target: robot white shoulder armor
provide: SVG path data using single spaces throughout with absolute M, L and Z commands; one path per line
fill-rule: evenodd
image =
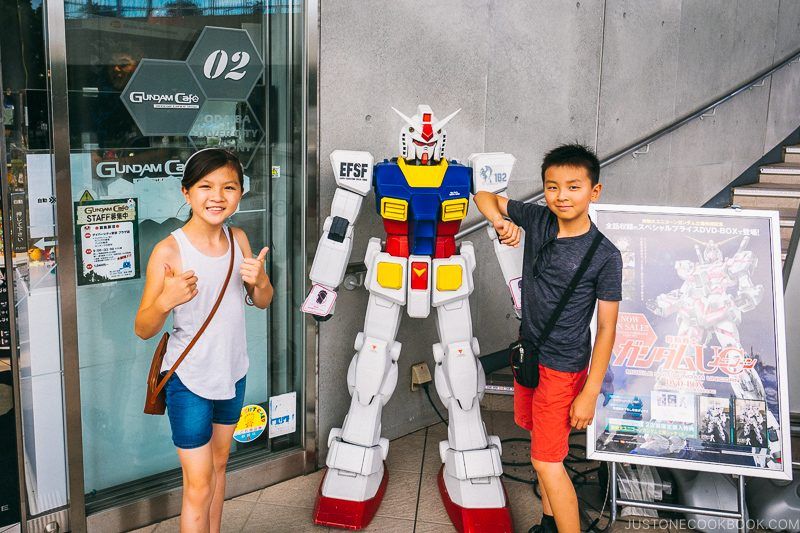
M 354 192 L 362 196 L 366 196 L 372 188 L 372 181 L 374 162 L 374 158 L 369 152 L 359 151 L 335 150 L 330 154 L 330 158 L 336 182 L 338 187 Z
M 469 156 L 468 161 L 469 165 L 473 170 L 473 189 L 475 193 L 482 191 L 498 194 L 503 193 L 506 189 L 511 176 L 512 169 L 515 162 L 514 156 L 510 154 L 502 152 L 496 152 L 492 153 L 476 153 Z

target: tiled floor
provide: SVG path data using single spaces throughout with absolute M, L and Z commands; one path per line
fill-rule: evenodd
M 436 485 L 436 475 L 439 469 L 438 442 L 446 437 L 446 426 L 438 424 L 392 441 L 387 464 L 390 477 L 386 495 L 373 521 L 365 531 L 382 532 L 450 533 L 455 531 L 444 511 Z M 224 509 L 223 532 L 333 532 L 342 531 L 316 526 L 311 522 L 314 500 L 323 472 L 319 471 L 310 475 L 294 479 L 227 501 Z M 533 493 L 532 486 L 507 479 L 505 483 L 516 531 L 525 532 L 541 518 L 541 502 Z M 484 417 L 488 430 L 504 439 L 516 437 L 526 438 L 527 434 L 514 425 L 511 413 L 498 411 L 484 411 Z M 526 443 L 504 443 L 503 461 L 522 462 L 528 461 L 528 449 Z M 139 533 L 159 533 L 178 532 L 178 517 L 136 531 Z M 532 476 L 531 467 L 505 467 L 505 473 L 528 479 Z M 638 527 L 622 520 L 611 529 L 615 532 L 642 529 L 654 530 L 654 525 Z M 599 524 L 602 528 L 605 524 L 604 518 Z

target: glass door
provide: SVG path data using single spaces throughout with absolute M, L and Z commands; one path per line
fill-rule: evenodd
M 0 2 L 0 16 L 3 26 L 0 36 L 0 86 L 4 131 L 0 153 L 2 161 L 3 257 L 0 269 L 0 445 L 2 480 L 0 484 L 0 522 L 33 519 L 67 507 L 68 501 L 63 391 L 63 369 L 59 307 L 54 185 L 51 140 L 52 113 L 47 83 L 44 7 L 40 0 Z
M 65 3 L 71 182 L 77 264 L 77 319 L 86 502 L 89 513 L 181 484 L 179 466 L 166 417 L 143 416 L 144 382 L 157 337 L 145 343 L 133 335 L 133 323 L 144 283 L 145 268 L 153 246 L 183 224 L 189 214 L 179 187 L 183 164 L 195 149 L 221 145 L 238 153 L 245 166 L 245 195 L 230 224 L 244 228 L 255 251 L 270 245 L 267 266 L 276 290 L 273 304 L 267 312 L 249 306 L 246 311 L 248 349 L 250 360 L 245 403 L 263 407 L 274 427 L 256 439 L 233 443 L 231 467 L 269 459 L 272 454 L 301 446 L 302 356 L 296 293 L 303 285 L 293 281 L 303 256 L 301 243 L 297 239 L 302 213 L 300 162 L 303 158 L 300 87 L 302 2 L 183 0 L 70 0 Z M 83 215 L 93 209 L 113 210 L 126 205 L 131 218 L 108 224 L 89 224 Z M 106 253 L 112 248 L 118 257 L 110 262 Z

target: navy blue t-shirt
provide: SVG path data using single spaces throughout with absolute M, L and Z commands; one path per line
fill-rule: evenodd
M 599 231 L 593 222 L 588 232 L 580 236 L 558 238 L 558 218 L 545 206 L 509 200 L 507 209 L 511 220 L 525 230 L 524 254 L 522 277 L 522 321 L 520 331 L 522 337 L 538 346 L 541 333 L 586 254 L 595 236 Z M 539 347 L 539 360 L 542 365 L 559 371 L 576 372 L 583 370 L 588 364 L 591 354 L 590 324 L 594 311 L 596 300 L 621 301 L 622 258 L 619 250 L 604 236 L 590 263 L 545 343 Z

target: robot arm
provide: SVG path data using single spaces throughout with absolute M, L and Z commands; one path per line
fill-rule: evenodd
M 313 286 L 302 308 L 304 312 L 322 317 L 328 317 L 332 314 L 336 290 L 343 281 L 352 250 L 353 230 L 360 211 L 363 200 L 372 187 L 373 157 L 367 152 L 335 150 L 330 157 L 337 185 L 332 204 L 330 216 L 326 218 L 309 276 Z
M 473 194 L 482 191 L 490 192 L 499 195 L 506 196 L 506 191 L 515 159 L 513 155 L 499 152 L 493 153 L 480 153 L 472 154 L 468 159 L 469 165 L 472 169 L 473 187 Z M 505 284 L 510 290 L 515 311 L 519 318 L 521 315 L 521 296 L 522 264 L 524 249 L 524 234 L 522 235 L 520 245 L 516 248 L 500 243 L 496 232 L 490 224 L 486 231 L 493 242 L 494 250 L 500 265 Z

